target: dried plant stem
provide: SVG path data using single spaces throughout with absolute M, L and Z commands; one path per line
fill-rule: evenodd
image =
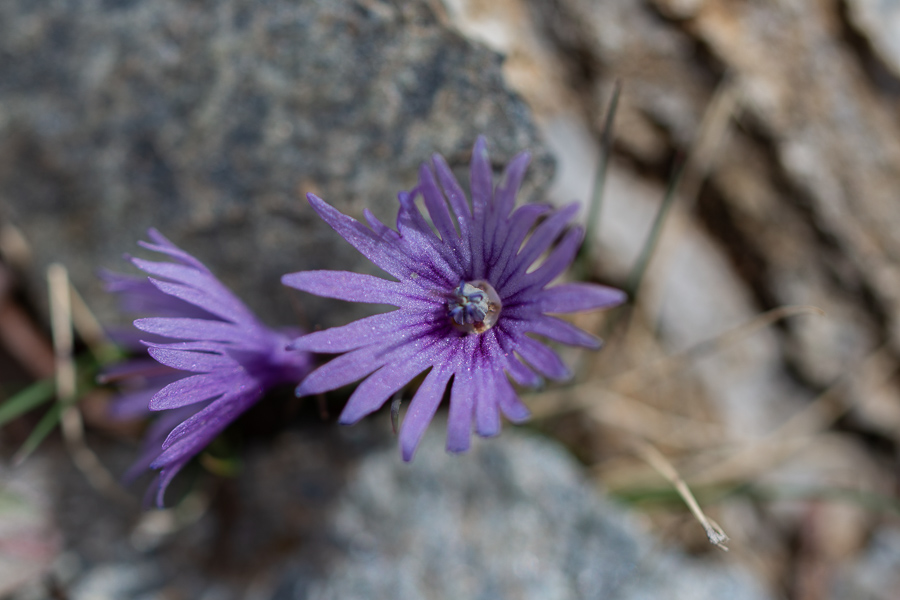
M 684 208 L 689 211 L 692 204 L 696 201 L 703 183 L 715 167 L 720 154 L 720 149 L 727 136 L 732 117 L 738 112 L 742 99 L 742 91 L 736 80 L 727 72 L 721 80 L 704 112 L 695 141 L 692 146 L 680 188 L 681 195 L 684 199 Z
M 69 285 L 69 292 L 72 320 L 72 325 L 99 363 L 110 362 L 118 356 L 118 351 L 113 343 L 108 337 L 102 326 L 74 286 Z
M 58 401 L 69 404 L 75 401 L 76 395 L 76 374 L 73 353 L 74 342 L 68 277 L 66 268 L 55 262 L 48 267 L 47 274 L 50 299 L 50 309 L 52 337 L 55 360 L 56 389 Z
M 50 301 L 52 334 L 55 360 L 57 398 L 62 410 L 61 417 L 61 427 L 64 440 L 74 463 L 95 489 L 115 499 L 131 501 L 131 497 L 120 487 L 112 475 L 102 464 L 96 455 L 86 444 L 84 437 L 84 427 L 82 417 L 76 402 L 77 390 L 76 370 L 73 355 L 74 342 L 73 333 L 71 291 L 68 275 L 64 266 L 54 263 L 49 266 L 47 272 Z
M 652 445 L 642 440 L 636 440 L 635 449 L 638 455 L 673 485 L 694 516 L 704 529 L 710 543 L 725 551 L 729 551 L 725 543 L 730 539 L 719 525 L 706 516 L 685 482 L 671 463 Z
M 29 316 L 9 298 L 0 298 L 0 343 L 28 372 L 32 376 L 39 379 L 51 377 L 54 372 L 54 357 L 53 352 L 45 337 L 32 322 Z
M 742 340 L 782 319 L 800 315 L 815 315 L 824 316 L 825 312 L 818 307 L 805 305 L 788 305 L 775 308 L 760 314 L 750 321 L 713 338 L 701 342 L 681 352 L 612 376 L 605 378 L 611 384 L 644 386 L 658 379 L 669 376 L 683 369 L 692 361 L 703 356 L 723 349 Z
M 530 403 L 533 418 L 542 419 L 557 416 L 579 410 L 595 421 L 675 448 L 686 449 L 697 449 L 725 443 L 729 440 L 728 434 L 721 425 L 702 421 L 660 410 L 635 398 L 611 390 L 601 389 L 585 384 L 535 395 Z
M 530 403 L 534 418 L 548 418 L 581 409 L 596 420 L 669 446 L 680 448 L 700 448 L 728 443 L 730 439 L 722 426 L 685 417 L 660 410 L 618 390 L 600 387 L 604 383 L 618 388 L 627 387 L 636 389 L 684 369 L 690 362 L 708 353 L 721 350 L 784 318 L 807 314 L 823 315 L 822 310 L 811 306 L 783 306 L 763 313 L 747 323 L 713 338 L 702 342 L 682 352 L 613 376 L 595 379 L 534 395 Z
M 600 217 L 610 156 L 612 152 L 614 123 L 622 87 L 621 80 L 615 80 L 606 114 L 600 142 L 600 154 L 594 180 L 593 189 L 587 215 L 585 240 L 580 251 L 582 257 L 590 256 L 591 249 L 595 246 Z
M 884 345 L 866 357 L 858 367 L 850 370 L 847 376 L 840 379 L 819 395 L 813 402 L 790 418 L 782 425 L 764 438 L 743 445 L 724 459 L 700 468 L 691 468 L 692 474 L 688 477 L 693 483 L 705 485 L 730 481 L 744 481 L 752 479 L 791 456 L 814 441 L 820 434 L 852 407 L 839 399 L 847 385 L 852 385 L 854 380 L 877 381 L 881 384 L 886 383 L 896 370 L 896 362 L 890 358 L 892 350 Z

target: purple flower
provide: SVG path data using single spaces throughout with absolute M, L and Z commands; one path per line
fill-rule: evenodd
M 332 390 L 365 377 L 350 398 L 339 419 L 349 425 L 381 407 L 386 400 L 420 374 L 428 370 L 411 403 L 399 434 L 403 459 L 409 461 L 451 382 L 447 450 L 460 453 L 469 447 L 472 422 L 479 436 L 494 436 L 500 432 L 500 412 L 513 422 L 521 422 L 530 416 L 507 377 L 524 386 L 538 386 L 541 375 L 557 381 L 569 378 L 570 372 L 553 351 L 526 334 L 535 334 L 566 344 L 598 349 L 601 340 L 547 313 L 567 313 L 615 306 L 626 300 L 623 292 L 602 285 L 574 283 L 546 287 L 571 263 L 584 235 L 580 227 L 567 227 L 578 205 L 555 211 L 544 205 L 525 205 L 513 211 L 517 192 L 530 157 L 523 151 L 507 166 L 500 184 L 495 188 L 483 137 L 475 143 L 471 165 L 471 206 L 444 159 L 438 155 L 420 169 L 418 186 L 400 194 L 396 232 L 365 211 L 368 228 L 311 194 L 307 198 L 319 215 L 348 242 L 397 281 L 348 272 L 312 271 L 284 275 L 283 284 L 323 297 L 395 306 L 399 309 L 301 337 L 290 346 L 296 350 L 342 354 L 310 374 L 296 389 L 299 396 Z M 426 220 L 414 202 L 420 195 L 432 224 Z
M 112 413 L 123 418 L 143 416 L 152 411 L 162 411 L 160 417 L 148 428 L 141 456 L 129 472 L 133 475 L 148 467 L 161 471 L 156 483 L 156 503 L 161 506 L 166 488 L 179 470 L 241 414 L 257 402 L 273 386 L 287 383 L 296 384 L 311 370 L 311 356 L 304 352 L 288 352 L 285 347 L 298 331 L 275 331 L 261 324 L 249 309 L 211 274 L 203 264 L 171 243 L 156 230 L 147 232 L 153 243 L 139 242 L 144 248 L 165 255 L 170 261 L 160 263 L 131 257 L 131 262 L 150 276 L 147 281 L 110 273 L 105 274 L 108 289 L 121 295 L 123 307 L 143 312 L 150 311 L 166 316 L 137 319 L 134 326 L 149 335 L 142 342 L 152 358 L 134 359 L 104 372 L 105 380 L 117 380 L 132 388 L 117 399 Z

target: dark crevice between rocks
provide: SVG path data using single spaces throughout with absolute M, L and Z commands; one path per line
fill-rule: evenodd
M 900 98 L 900 77 L 885 62 L 875 50 L 866 35 L 858 30 L 850 15 L 850 8 L 847 0 L 837 0 L 836 8 L 839 19 L 838 39 L 844 42 L 849 54 L 855 56 L 862 70 L 879 93 L 884 94 L 896 101 Z
M 707 181 L 701 188 L 694 206 L 694 212 L 699 222 L 724 251 L 738 276 L 745 282 L 752 293 L 756 303 L 761 310 L 769 310 L 781 304 L 770 288 L 769 264 L 766 258 L 753 241 L 749 232 L 739 224 L 738 218 L 728 203 L 724 195 L 711 181 Z
M 849 278 L 847 274 L 857 274 L 859 270 L 844 251 L 838 237 L 829 231 L 816 214 L 814 201 L 807 192 L 795 183 L 777 159 L 778 153 L 775 143 L 756 128 L 743 128 L 742 133 L 748 136 L 752 142 L 761 146 L 764 151 L 763 155 L 769 157 L 767 176 L 783 201 L 783 209 L 795 212 L 799 217 L 799 221 L 806 225 L 820 252 L 820 259 L 816 266 L 824 272 L 834 292 L 843 295 L 861 308 L 861 313 L 871 321 L 871 330 L 877 333 L 876 346 L 887 343 L 889 334 L 889 310 L 878 297 L 877 293 L 869 283 L 860 277 Z M 774 328 L 782 334 L 786 349 L 782 354 L 785 373 L 796 383 L 817 393 L 823 393 L 827 387 L 811 379 L 791 349 L 796 346 L 792 319 L 777 321 Z M 900 449 L 893 441 L 849 415 L 839 420 L 834 427 L 838 430 L 858 438 L 863 445 L 879 455 L 896 454 Z M 751 286 L 759 299 L 768 299 L 769 304 L 761 304 L 765 309 L 772 308 L 784 304 L 768 287 L 766 277 L 760 277 Z M 721 229 L 709 229 L 714 237 L 721 237 Z M 752 242 L 745 236 L 746 248 L 751 248 Z M 894 360 L 900 364 L 900 356 L 895 353 Z
M 596 83 L 602 79 L 607 70 L 602 59 L 593 48 L 592 33 L 580 19 L 570 14 L 558 0 L 528 1 L 528 8 L 533 16 L 532 20 L 537 26 L 543 37 L 550 41 L 559 59 L 558 64 L 565 69 L 564 79 L 581 104 L 580 109 L 584 114 L 591 115 Z
M 777 159 L 779 153 L 775 143 L 759 131 L 745 129 L 744 133 L 748 135 L 752 141 L 762 146 L 765 156 L 772 157 L 766 174 L 772 183 L 773 188 L 780 191 L 780 197 L 784 202 L 783 206 L 799 216 L 799 221 L 806 225 L 820 252 L 821 259 L 818 264 L 834 287 L 835 291 L 848 297 L 854 301 L 862 304 L 866 314 L 873 322 L 873 327 L 880 332 L 886 332 L 890 321 L 888 308 L 881 303 L 872 287 L 865 281 L 852 275 L 858 272 L 858 267 L 852 263 L 838 238 L 819 217 L 816 211 L 814 200 L 807 191 L 795 183 Z M 785 327 L 790 329 L 790 322 L 785 320 Z M 883 336 L 877 343 L 882 343 L 887 340 Z

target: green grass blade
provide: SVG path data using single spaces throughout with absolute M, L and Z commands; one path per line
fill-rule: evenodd
M 891 496 L 875 492 L 834 487 L 814 487 L 779 485 L 765 485 L 740 483 L 733 485 L 723 484 L 701 487 L 692 487 L 692 491 L 703 504 L 715 504 L 733 497 L 747 497 L 764 502 L 791 500 L 804 501 L 816 500 L 851 504 L 873 512 L 900 514 L 900 501 Z M 671 487 L 651 487 L 649 488 L 628 488 L 609 492 L 611 496 L 624 503 L 632 505 L 643 505 L 676 506 L 684 504 L 677 491 Z
M 603 130 L 601 134 L 600 154 L 587 216 L 585 241 L 581 249 L 579 258 L 585 260 L 589 256 L 597 234 L 609 161 L 612 152 L 613 134 L 613 127 L 622 86 L 620 81 L 616 80 L 607 110 Z
M 39 406 L 44 403 L 50 401 L 53 397 L 55 392 L 54 381 L 51 377 L 37 382 L 17 393 L 5 401 L 0 406 L 0 427 L 28 411 Z
M 639 256 L 628 278 L 625 289 L 633 304 L 658 242 L 668 213 L 675 199 L 678 187 L 684 173 L 686 162 L 686 155 L 680 154 L 676 159 L 675 167 L 662 202 L 655 216 L 653 224 Z
M 50 408 L 31 433 L 17 452 L 13 458 L 13 464 L 18 465 L 25 461 L 59 423 L 61 418 L 63 407 L 60 403 L 56 403 Z

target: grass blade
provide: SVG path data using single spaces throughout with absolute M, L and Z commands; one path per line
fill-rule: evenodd
M 639 256 L 627 280 L 625 290 L 633 304 L 647 269 L 652 258 L 668 213 L 676 197 L 676 193 L 685 170 L 686 158 L 684 154 L 679 154 L 676 158 L 674 169 L 669 181 L 664 198 L 656 214 L 650 231 Z
M 607 171 L 612 150 L 613 136 L 613 127 L 622 86 L 620 81 L 616 80 L 607 110 L 603 130 L 601 134 L 600 151 L 591 199 L 588 209 L 585 240 L 579 252 L 579 262 L 587 260 L 593 247 L 599 226 L 599 217 L 602 205 Z
M 37 382 L 17 393 L 5 401 L 0 405 L 0 427 L 28 411 L 41 405 L 49 401 L 54 397 L 55 385 L 53 378 L 49 378 Z
M 13 457 L 13 464 L 17 466 L 26 460 L 37 448 L 41 443 L 59 423 L 61 418 L 63 408 L 61 404 L 57 403 L 50 408 L 28 437 L 20 448 Z

